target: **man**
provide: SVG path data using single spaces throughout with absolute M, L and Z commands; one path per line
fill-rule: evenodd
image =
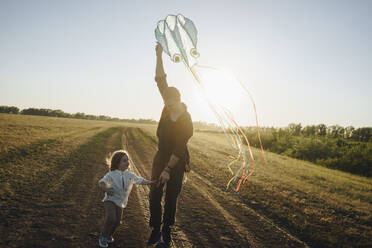
M 184 172 L 189 170 L 189 155 L 187 147 L 187 143 L 193 134 L 193 130 L 192 121 L 185 104 L 181 102 L 180 93 L 175 87 L 168 87 L 163 66 L 162 55 L 163 50 L 159 42 L 156 46 L 156 53 L 157 59 L 155 80 L 164 101 L 164 106 L 158 126 L 157 130 L 158 144 L 158 150 L 154 158 L 152 168 L 152 180 L 158 180 L 157 185 L 152 185 L 150 192 L 150 225 L 153 229 L 150 237 L 148 241 L 148 246 L 155 246 L 159 244 L 164 247 L 169 247 L 171 242 L 171 231 L 170 227 L 174 224 L 176 210 L 177 198 L 181 190 Z M 166 185 L 166 192 L 163 218 L 162 211 L 161 201 L 165 183 Z

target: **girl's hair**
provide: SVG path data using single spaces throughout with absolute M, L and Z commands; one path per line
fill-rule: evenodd
M 128 157 L 128 161 L 129 159 L 129 155 L 127 151 L 123 150 L 118 150 L 114 152 L 109 154 L 106 158 L 106 163 L 111 171 L 118 169 L 119 167 L 120 162 L 123 157 L 126 156 Z

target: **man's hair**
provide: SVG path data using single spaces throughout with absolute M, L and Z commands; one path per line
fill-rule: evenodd
M 179 91 L 176 87 L 168 87 L 165 92 L 165 98 L 168 99 L 173 99 L 179 101 L 181 101 L 181 95 Z
M 129 156 L 127 152 L 128 151 L 122 150 L 118 150 L 114 152 L 113 153 L 108 155 L 106 159 L 106 163 L 111 171 L 115 170 L 119 168 L 119 166 L 121 159 L 125 156 L 127 156 L 129 160 Z

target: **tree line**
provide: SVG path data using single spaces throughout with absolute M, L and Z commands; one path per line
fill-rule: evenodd
M 108 116 L 102 115 L 93 115 L 87 114 L 80 112 L 73 114 L 67 113 L 61 110 L 56 110 L 41 108 L 29 108 L 21 110 L 17 107 L 13 106 L 0 106 L 0 113 L 16 114 L 29 115 L 48 116 L 53 117 L 72 118 L 81 119 L 93 120 L 114 121 L 121 121 L 137 123 L 148 123 L 152 124 L 157 122 L 151 119 L 127 119 L 113 118 Z
M 261 137 L 265 151 L 266 150 L 299 159 L 310 161 L 327 167 L 365 176 L 372 177 L 372 127 L 353 128 L 352 126 L 344 127 L 337 125 L 326 126 L 325 124 L 313 125 L 309 125 L 304 127 L 300 124 L 291 123 L 287 127 L 281 128 L 268 127 L 260 128 Z M 82 113 L 69 114 L 61 110 L 30 108 L 19 110 L 19 108 L 12 106 L 0 106 L 0 113 L 47 116 L 93 120 L 116 121 L 121 121 L 139 123 L 158 123 L 151 119 L 125 119 L 113 118 L 103 115 L 90 115 Z M 256 147 L 260 147 L 256 127 L 245 127 L 243 129 L 251 145 Z M 194 123 L 200 126 L 207 125 L 204 123 Z
M 301 123 L 298 124 L 292 123 L 286 127 L 282 128 L 277 128 L 269 127 L 260 128 L 261 131 L 271 133 L 277 131 L 284 131 L 288 134 L 292 136 L 303 137 L 317 137 L 340 138 L 345 139 L 351 141 L 372 142 L 372 127 L 367 127 L 355 128 L 352 126 L 343 127 L 339 125 L 333 125 L 327 126 L 324 124 L 314 125 L 310 125 L 302 127 Z M 249 132 L 256 132 L 256 127 L 248 127 L 244 129 Z
M 284 128 L 260 128 L 262 142 L 265 150 L 308 161 L 331 168 L 349 172 L 355 174 L 372 177 L 372 128 L 368 127 L 359 128 L 355 128 L 351 126 L 345 128 L 337 125 L 327 126 L 325 124 L 306 126 L 304 127 L 300 124 L 293 124 L 293 123 Z M 249 127 L 244 129 L 251 146 L 260 147 L 256 129 L 257 128 Z

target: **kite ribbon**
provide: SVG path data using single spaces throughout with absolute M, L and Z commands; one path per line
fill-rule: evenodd
M 227 185 L 227 189 L 229 187 L 230 183 L 238 178 L 237 176 L 242 172 L 238 185 L 234 191 L 239 191 L 242 183 L 245 184 L 249 176 L 251 176 L 255 170 L 255 162 L 249 141 L 245 134 L 241 128 L 235 120 L 232 114 L 225 108 L 223 108 L 224 115 L 228 118 L 229 121 L 218 113 L 215 106 L 206 97 L 208 104 L 212 110 L 215 114 L 219 123 L 225 134 L 231 142 L 232 146 L 240 151 L 237 158 L 230 162 L 228 166 L 231 173 L 232 171 L 230 166 L 235 162 L 239 160 L 242 160 L 242 165 L 233 178 L 231 178 Z M 267 159 L 265 155 L 262 143 L 258 121 L 256 106 L 252 96 L 243 83 L 235 77 L 235 78 L 239 83 L 240 85 L 248 95 L 252 104 L 254 109 L 257 131 L 258 138 L 260 143 L 261 153 L 263 157 L 265 164 L 267 164 Z M 223 72 L 220 69 L 213 67 L 195 64 L 194 66 L 190 67 L 187 66 L 198 84 L 198 86 L 202 88 L 205 95 L 205 93 L 202 82 L 199 75 L 195 69 L 197 67 L 207 69 L 211 69 L 216 71 Z M 242 146 L 241 148 L 242 141 L 240 135 L 244 137 L 245 143 L 247 144 L 249 152 L 253 167 L 249 174 L 247 164 L 244 151 L 242 154 Z

